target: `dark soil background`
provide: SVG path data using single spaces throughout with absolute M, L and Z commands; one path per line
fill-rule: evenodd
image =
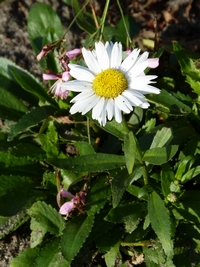
M 200 52 L 200 0 L 171 0 L 167 1 L 163 0 L 122 0 L 121 4 L 126 14 L 131 14 L 135 19 L 139 26 L 139 33 L 134 40 L 141 49 L 146 49 L 141 41 L 145 38 L 154 40 L 156 38 L 158 42 L 158 46 L 169 45 L 174 41 L 183 40 L 183 46 L 192 51 Z M 40 79 L 42 73 L 30 44 L 27 31 L 27 21 L 29 10 L 34 3 L 41 2 L 51 5 L 58 14 L 63 24 L 65 30 L 73 18 L 73 12 L 70 7 L 60 0 L 45 0 L 41 1 L 25 0 L 0 1 L 0 56 L 10 59 L 23 68 L 25 68 Z M 0 267 L 8 267 L 12 258 L 16 256 L 27 247 L 29 247 L 30 233 L 28 222 L 13 233 L 0 240 Z M 75 47 L 79 47 L 83 37 L 80 33 L 76 24 L 68 34 L 67 38 L 67 47 L 69 50 Z M 113 24 L 120 19 L 120 14 L 116 4 L 116 0 L 111 1 L 108 17 L 109 22 Z M 105 1 L 97 0 L 93 1 L 96 13 L 100 16 L 102 11 Z M 157 36 L 155 33 L 157 30 Z

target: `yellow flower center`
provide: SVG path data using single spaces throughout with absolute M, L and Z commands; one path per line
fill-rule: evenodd
M 123 73 L 122 74 L 119 70 L 113 69 L 106 69 L 97 75 L 93 81 L 93 87 L 94 91 L 98 96 L 108 98 L 115 98 L 123 92 L 127 87 L 128 86 L 127 81 Z

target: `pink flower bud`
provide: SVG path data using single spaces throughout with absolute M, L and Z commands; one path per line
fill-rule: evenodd
M 70 60 L 77 56 L 77 55 L 81 53 L 81 49 L 77 48 L 74 49 L 67 52 L 66 53 L 67 56 Z
M 60 214 L 65 215 L 66 215 L 66 217 L 68 216 L 71 211 L 75 208 L 74 204 L 73 199 L 72 200 L 67 202 L 62 205 L 59 211 Z
M 154 68 L 158 67 L 159 63 L 159 58 L 148 58 L 148 67 L 150 68 Z

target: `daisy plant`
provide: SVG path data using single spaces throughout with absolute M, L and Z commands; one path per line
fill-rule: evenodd
M 30 9 L 27 26 L 30 42 L 35 53 L 35 59 L 42 69 L 39 78 L 6 58 L 0 59 L 0 118 L 0 186 L 0 239 L 21 227 L 30 228 L 27 234 L 30 238 L 30 246 L 11 261 L 10 267 L 29 266 L 41 267 L 57 266 L 64 267 L 89 266 L 93 267 L 158 266 L 199 266 L 200 258 L 200 214 L 199 210 L 200 194 L 200 153 L 199 149 L 200 139 L 199 129 L 200 119 L 199 110 L 200 88 L 199 61 L 200 55 L 185 49 L 177 42 L 162 48 L 157 35 L 149 42 L 140 43 L 140 31 L 139 22 L 130 11 L 122 1 L 95 1 L 87 0 L 82 4 L 77 0 L 69 1 L 63 0 L 63 5 L 70 9 L 73 15 L 67 29 L 51 6 L 43 3 L 36 3 Z M 155 44 L 149 48 L 145 43 Z

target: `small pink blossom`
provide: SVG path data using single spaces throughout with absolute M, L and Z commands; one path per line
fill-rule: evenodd
M 128 56 L 132 51 L 131 50 L 131 49 L 128 49 L 125 51 Z
M 59 213 L 66 216 L 67 217 L 69 216 L 70 212 L 74 210 L 75 209 L 79 210 L 79 212 L 82 212 L 82 208 L 85 204 L 85 195 L 86 195 L 84 190 L 81 191 L 75 195 L 75 196 L 66 190 L 65 189 L 61 189 L 61 191 L 57 194 L 60 196 L 68 198 L 72 198 L 71 200 L 64 203 L 60 208 Z M 59 199 L 58 196 L 57 199 Z
M 67 218 L 69 214 L 75 207 L 74 200 L 72 199 L 73 200 L 64 203 L 61 207 L 59 211 L 60 214 L 65 215 L 66 215 Z
M 70 61 L 72 59 L 81 53 L 81 49 L 77 48 L 74 49 L 67 52 L 66 53 L 66 54 Z
M 159 63 L 159 58 L 150 58 L 146 59 L 148 60 L 148 67 L 150 68 L 154 68 L 158 67 Z
M 62 86 L 62 83 L 70 80 L 70 74 L 68 70 L 67 70 L 61 74 L 56 74 L 48 70 L 49 74 L 43 74 L 42 76 L 44 80 L 58 80 L 51 86 L 50 91 L 52 93 L 54 93 L 54 95 L 61 98 L 62 99 L 66 99 L 68 97 L 69 91 L 62 89 L 61 84 Z
M 68 191 L 62 188 L 60 192 L 60 194 L 63 196 L 61 197 L 70 198 L 74 198 L 75 196 Z
M 37 60 L 40 61 L 46 54 L 45 50 L 43 48 L 42 50 L 37 56 Z
M 39 61 L 45 56 L 49 53 L 54 51 L 55 48 L 59 48 L 61 44 L 63 41 L 63 39 L 60 39 L 56 40 L 56 41 L 49 44 L 47 44 L 44 46 L 43 47 L 41 51 L 37 56 L 37 60 Z

